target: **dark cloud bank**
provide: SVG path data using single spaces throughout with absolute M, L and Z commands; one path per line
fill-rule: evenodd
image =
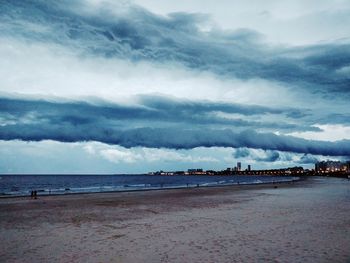
M 0 98 L 0 113 L 7 122 L 15 121 L 16 123 L 26 121 L 30 121 L 34 124 L 64 124 L 76 126 L 83 125 L 93 125 L 103 127 L 111 127 L 116 126 L 128 128 L 133 127 L 165 127 L 179 125 L 182 127 L 191 126 L 225 128 L 235 127 L 235 129 L 246 128 L 250 128 L 268 130 L 275 130 L 276 128 L 286 131 L 320 131 L 319 128 L 312 126 L 308 123 L 295 124 L 295 120 L 300 120 L 304 115 L 308 117 L 310 113 L 306 114 L 307 110 L 302 110 L 291 108 L 276 108 L 253 105 L 245 105 L 233 103 L 202 101 L 201 102 L 182 99 L 173 99 L 161 96 L 140 95 L 136 97 L 138 104 L 134 106 L 129 106 L 121 105 L 100 101 L 94 104 L 83 102 L 50 102 L 42 100 L 29 100 L 5 98 Z M 258 121 L 259 117 L 263 117 L 266 113 L 281 119 L 278 123 L 274 122 Z M 226 118 L 218 113 L 229 114 L 237 114 L 236 118 Z
M 244 79 L 262 79 L 279 82 L 285 85 L 291 85 L 302 92 L 320 93 L 329 98 L 338 100 L 349 99 L 350 80 L 347 74 L 340 74 L 343 68 L 350 65 L 350 45 L 346 43 L 321 44 L 307 47 L 274 47 L 266 44 L 259 33 L 244 29 L 232 32 L 224 32 L 217 30 L 202 33 L 197 26 L 207 19 L 204 15 L 177 13 L 164 17 L 155 15 L 139 7 L 130 7 L 127 12 L 114 13 L 105 9 L 93 10 L 82 2 L 36 0 L 8 1 L 0 0 L 0 36 L 32 43 L 57 44 L 74 51 L 80 56 L 100 56 L 112 59 L 117 58 L 133 61 L 148 61 L 160 63 L 178 63 L 192 70 L 209 71 L 220 76 Z M 319 116 L 313 115 L 305 110 L 289 108 L 279 109 L 257 106 L 246 106 L 237 104 L 182 101 L 151 96 L 139 97 L 139 106 L 110 105 L 105 103 L 94 105 L 80 102 L 68 103 L 12 99 L 0 99 L 0 139 L 7 140 L 18 139 L 28 141 L 37 141 L 49 139 L 65 142 L 96 141 L 128 147 L 141 146 L 180 149 L 188 149 L 201 146 L 244 147 L 268 150 L 334 156 L 350 156 L 350 140 L 331 142 L 306 140 L 289 136 L 277 136 L 271 131 L 315 131 L 320 130 L 311 125 L 318 123 L 349 123 L 348 115 L 341 113 Z M 215 115 L 215 112 L 241 114 L 242 118 L 229 119 Z M 272 123 L 258 120 L 262 115 L 277 116 L 279 120 Z M 273 151 L 268 160 L 279 158 Z
M 230 112 L 239 112 L 246 115 L 259 113 L 253 105 L 251 110 L 246 106 L 224 104 L 220 105 L 216 103 L 203 105 L 189 102 L 182 104 L 186 114 L 175 116 L 171 109 L 171 103 L 177 103 L 170 100 L 165 108 L 170 108 L 169 112 L 163 109 L 166 100 L 146 97 L 142 100 L 144 104 L 138 107 L 130 107 L 114 105 L 98 106 L 85 103 L 62 103 L 8 99 L 0 99 L 0 111 L 2 120 L 5 124 L 0 129 L 0 139 L 5 140 L 18 139 L 28 141 L 37 141 L 49 139 L 63 142 L 96 141 L 111 144 L 116 144 L 126 147 L 140 146 L 157 148 L 188 149 L 202 146 L 207 147 L 217 146 L 222 147 L 244 147 L 268 150 L 273 150 L 320 155 L 341 156 L 350 156 L 350 140 L 345 140 L 334 142 L 315 141 L 302 139 L 289 136 L 280 136 L 267 132 L 263 133 L 254 131 L 251 126 L 240 130 L 229 122 L 227 127 L 206 125 L 202 127 L 195 124 L 197 119 L 185 116 L 191 116 L 188 111 L 193 108 L 195 113 L 202 114 L 214 109 Z M 273 109 L 257 107 L 262 111 L 274 112 Z M 200 117 L 197 122 L 203 121 Z M 283 113 L 277 110 L 278 114 Z
M 305 153 L 296 160 L 292 158 L 296 156 L 289 153 L 290 152 L 284 153 L 282 153 L 276 150 L 266 150 L 261 154 L 252 153 L 251 149 L 244 147 L 240 147 L 242 148 L 236 148 L 233 152 L 233 157 L 236 159 L 244 159 L 248 158 L 259 162 L 267 162 L 286 161 L 290 162 L 293 161 L 297 163 L 304 164 L 313 164 L 317 162 L 318 160 L 316 157 L 308 153 Z
M 244 79 L 259 78 L 282 83 L 313 92 L 321 93 L 332 99 L 335 94 L 343 94 L 348 98 L 350 88 L 350 80 L 348 76 L 339 73 L 343 67 L 350 66 L 350 45 L 346 43 L 333 43 L 302 47 L 273 47 L 264 43 L 260 34 L 246 28 L 231 32 L 224 32 L 216 29 L 209 32 L 202 32 L 197 27 L 209 18 L 199 14 L 176 13 L 170 14 L 166 17 L 156 15 L 140 7 L 134 6 L 129 7 L 127 11 L 116 13 L 118 8 L 105 8 L 89 7 L 82 1 L 56 1 L 38 0 L 8 1 L 0 0 L 0 21 L 4 26 L 0 29 L 1 35 L 33 41 L 58 44 L 77 50 L 82 55 L 95 56 L 114 57 L 136 61 L 143 60 L 161 62 L 175 62 L 180 63 L 192 69 L 210 71 L 220 75 Z M 39 30 L 32 25 L 43 25 L 46 30 Z
M 1 128 L 0 134 L 0 138 L 4 140 L 20 139 L 30 141 L 38 141 L 48 139 L 64 142 L 91 141 L 98 141 L 110 144 L 117 144 L 126 147 L 133 147 L 140 146 L 156 148 L 189 149 L 202 146 L 207 147 L 219 146 L 220 147 L 245 147 L 263 149 L 270 149 L 300 153 L 307 153 L 319 155 L 342 156 L 350 156 L 350 140 L 345 140 L 334 142 L 312 141 L 286 136 L 280 136 L 270 133 L 258 133 L 251 130 L 236 133 L 231 130 L 193 129 L 163 128 L 154 128 L 114 129 L 90 126 L 56 125 L 42 126 L 35 126 L 27 124 L 22 124 L 18 125 L 9 125 Z

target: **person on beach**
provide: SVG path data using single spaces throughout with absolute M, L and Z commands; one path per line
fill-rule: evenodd
M 31 194 L 31 199 L 35 198 L 34 197 L 34 191 L 32 189 Z
M 35 200 L 36 198 L 37 200 L 37 191 L 35 190 L 33 195 Z

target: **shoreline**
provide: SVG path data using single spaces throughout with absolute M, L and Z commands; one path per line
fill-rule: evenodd
M 298 176 L 293 176 L 291 180 L 289 181 L 282 180 L 278 181 L 278 180 L 271 182 L 249 183 L 238 183 L 226 184 L 200 185 L 198 186 L 194 184 L 189 186 L 176 186 L 172 187 L 150 188 L 133 189 L 123 190 L 100 191 L 92 192 L 66 192 L 62 193 L 42 194 L 39 193 L 37 197 L 58 196 L 82 195 L 97 194 L 120 193 L 151 191 L 158 191 L 179 190 L 188 189 L 209 188 L 234 187 L 247 186 L 249 187 L 263 185 L 273 185 L 290 184 L 302 181 L 306 181 L 308 177 Z M 28 195 L 8 195 L 6 194 L 0 195 L 0 199 L 17 198 L 26 198 L 30 197 L 29 192 Z

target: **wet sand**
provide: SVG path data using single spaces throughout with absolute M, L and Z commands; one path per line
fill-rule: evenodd
M 39 197 L 38 201 L 27 198 L 12 198 L 0 199 L 0 262 L 238 262 L 350 262 L 350 180 L 331 178 L 311 178 L 305 181 L 288 184 L 279 184 L 276 190 L 275 185 L 203 188 L 123 193 L 112 193 Z

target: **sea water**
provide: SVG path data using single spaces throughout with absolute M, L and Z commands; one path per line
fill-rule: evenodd
M 192 187 L 217 186 L 224 185 L 251 184 L 258 184 L 278 182 L 290 182 L 300 179 L 296 177 L 280 176 L 222 176 L 176 175 L 172 176 L 150 175 L 132 175 L 127 175 L 0 175 L 0 196 L 21 196 L 30 195 L 31 191 L 36 190 L 39 195 L 62 194 L 99 192 L 120 191 L 128 191 L 175 188 Z

